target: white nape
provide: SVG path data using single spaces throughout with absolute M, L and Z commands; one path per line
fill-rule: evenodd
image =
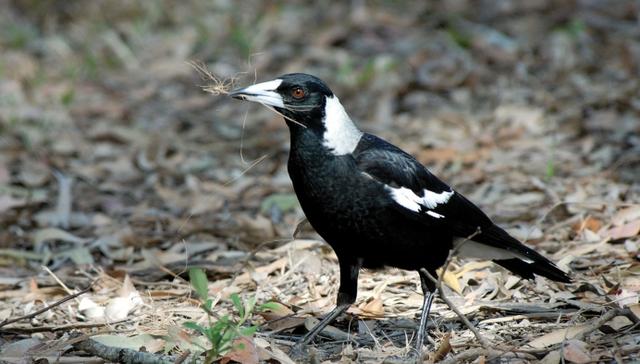
M 325 131 L 323 137 L 323 145 L 329 149 L 333 155 L 345 155 L 353 152 L 357 146 L 363 134 L 352 121 L 346 112 L 339 100 L 336 96 L 326 97 L 325 112 L 325 116 L 323 120 Z
M 499 248 L 480 243 L 470 240 L 462 238 L 455 238 L 453 243 L 455 248 L 457 249 L 457 255 L 463 257 L 474 258 L 486 260 L 504 260 L 517 258 L 529 264 L 533 263 L 532 259 L 528 258 L 521 254 L 504 249 Z
M 419 212 L 422 207 L 429 209 L 434 209 L 440 204 L 446 203 L 454 193 L 454 190 L 437 193 L 426 189 L 423 190 L 423 196 L 418 196 L 410 189 L 405 187 L 393 188 L 389 186 L 384 187 L 391 193 L 391 197 L 398 203 L 404 207 L 415 212 Z M 428 210 L 427 214 L 436 218 L 441 218 L 445 216 Z

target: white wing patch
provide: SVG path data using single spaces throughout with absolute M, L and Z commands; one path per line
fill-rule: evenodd
M 453 190 L 449 191 L 445 191 L 438 193 L 425 189 L 423 191 L 423 195 L 419 196 L 410 189 L 405 187 L 395 188 L 384 186 L 390 193 L 394 201 L 406 208 L 415 212 L 420 212 L 421 208 L 432 209 L 436 208 L 437 206 L 448 202 L 454 192 Z M 427 214 L 435 218 L 443 218 L 444 216 L 433 211 L 426 211 Z

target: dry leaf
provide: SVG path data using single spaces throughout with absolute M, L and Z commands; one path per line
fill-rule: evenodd
M 243 336 L 234 340 L 232 350 L 226 354 L 220 359 L 220 363 L 223 364 L 229 363 L 231 361 L 237 362 L 241 364 L 258 364 L 259 360 L 258 353 L 256 347 L 251 338 Z
M 628 306 L 628 308 L 633 316 L 636 320 L 640 320 L 640 304 L 638 303 Z
M 622 330 L 632 325 L 634 323 L 630 319 L 625 316 L 616 316 L 611 320 L 606 323 L 601 327 L 600 326 L 600 331 L 608 334 L 612 334 Z
M 78 311 L 89 320 L 99 320 L 104 318 L 105 314 L 105 307 L 98 305 L 94 301 L 87 297 L 83 297 L 80 302 L 78 307 Z
M 384 309 L 382 300 L 378 298 L 373 298 L 373 299 L 359 306 L 363 315 L 370 317 L 384 317 Z
M 565 360 L 578 364 L 586 364 L 592 362 L 594 358 L 592 358 L 587 350 L 587 344 L 582 341 L 576 340 L 568 340 L 563 347 L 562 352 Z
M 440 343 L 440 344 L 435 352 L 431 353 L 430 358 L 431 362 L 435 363 L 441 360 L 450 352 L 452 348 L 450 343 L 451 333 L 447 332 L 443 337 Z
M 588 325 L 579 325 L 566 328 L 558 329 L 546 334 L 531 341 L 525 345 L 525 347 L 529 346 L 537 349 L 541 349 L 550 346 L 563 342 L 567 339 L 571 339 L 575 337 L 588 329 Z
M 132 310 L 143 304 L 142 298 L 131 282 L 130 277 L 126 275 L 122 286 L 119 291 L 119 296 L 110 300 L 105 309 L 105 316 L 108 321 L 117 321 L 125 319 Z
M 447 270 L 442 277 L 442 282 L 444 283 L 452 289 L 459 294 L 462 294 L 462 289 L 459 283 L 457 275 Z M 441 268 L 438 272 L 439 275 L 442 274 Z
M 599 220 L 591 216 L 587 216 L 584 220 L 576 222 L 576 223 L 572 225 L 572 227 L 576 232 L 580 232 L 585 229 L 587 229 L 593 232 L 597 231 L 602 227 L 603 223 Z
M 614 227 L 609 229 L 600 234 L 613 240 L 617 240 L 637 236 L 640 232 L 640 220 L 634 220 L 636 221 L 629 222 L 623 225 Z
M 613 216 L 611 220 L 614 226 L 619 226 L 624 225 L 625 223 L 633 221 L 640 220 L 640 205 L 634 205 L 620 210 Z
M 265 323 L 262 327 L 263 327 L 270 331 L 275 333 L 295 328 L 302 326 L 305 323 L 306 319 L 302 317 L 286 317 L 279 319 Z
M 561 354 L 560 350 L 555 350 L 550 352 L 541 359 L 539 364 L 559 364 L 562 358 L 562 354 Z
M 269 308 L 259 311 L 258 314 L 268 321 L 279 319 L 283 317 L 293 315 L 294 313 L 289 307 L 281 303 L 277 302 L 271 302 Z

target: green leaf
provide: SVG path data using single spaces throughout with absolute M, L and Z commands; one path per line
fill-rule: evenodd
M 189 271 L 189 275 L 191 284 L 202 301 L 206 301 L 208 297 L 208 280 L 205 272 L 200 268 L 191 268 Z
M 274 302 L 270 301 L 272 302 L 267 302 L 258 306 L 257 309 L 258 311 L 273 310 L 271 311 L 276 310 L 280 308 L 280 304 L 276 302 Z
M 253 335 L 257 330 L 259 328 L 256 326 L 251 326 L 247 327 L 244 327 L 240 328 L 239 333 L 242 336 L 249 336 Z
M 244 307 L 238 294 L 234 293 L 232 294 L 231 294 L 230 298 L 235 308 L 238 312 L 238 314 L 240 317 L 244 317 Z

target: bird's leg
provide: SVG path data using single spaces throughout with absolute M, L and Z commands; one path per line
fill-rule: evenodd
M 357 294 L 357 282 L 359 271 L 361 264 L 360 262 L 355 263 L 353 262 L 339 259 L 340 271 L 340 284 L 338 292 L 336 307 L 303 337 L 295 346 L 298 347 L 305 345 L 311 342 L 323 329 L 340 315 L 345 312 L 350 305 L 355 302 Z
M 430 311 L 431 304 L 435 295 L 435 285 L 429 278 L 423 270 L 420 270 L 419 272 L 423 294 L 423 299 L 422 310 L 419 327 L 417 332 L 416 339 L 415 348 L 418 354 L 421 354 L 422 347 L 424 340 L 427 322 Z M 434 270 L 433 272 L 429 272 L 433 277 L 437 276 Z

